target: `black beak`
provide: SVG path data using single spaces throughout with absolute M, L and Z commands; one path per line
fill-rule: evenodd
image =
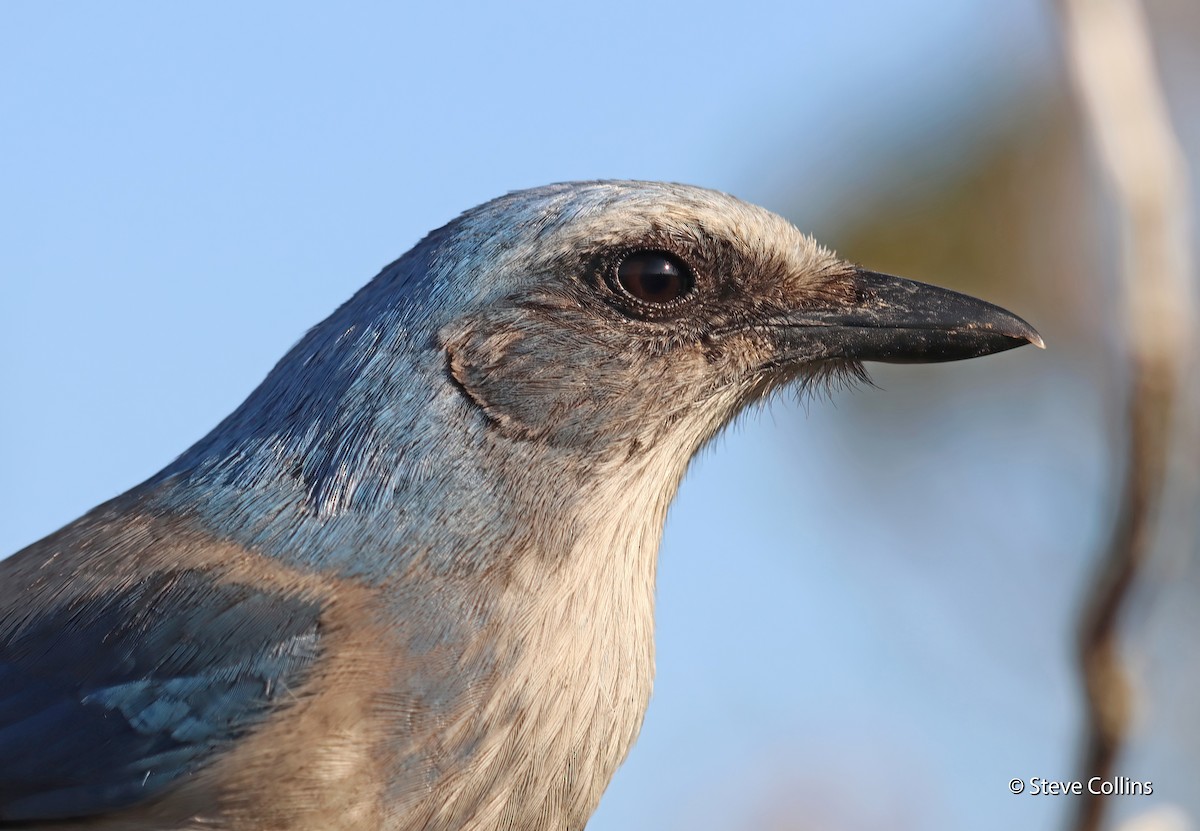
M 1004 309 L 968 295 L 898 277 L 857 269 L 849 276 L 855 288 L 852 299 L 827 306 L 792 313 L 777 321 L 782 358 L 799 361 L 837 359 L 899 363 L 943 362 L 978 357 L 1029 344 L 1044 348 L 1043 340 L 1028 323 Z

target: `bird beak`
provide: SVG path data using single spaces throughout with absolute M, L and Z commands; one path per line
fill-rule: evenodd
M 1027 322 L 1000 307 L 954 291 L 885 274 L 856 269 L 849 275 L 855 289 L 846 300 L 795 312 L 773 321 L 781 354 L 776 357 L 788 361 L 807 361 L 825 359 L 903 363 L 941 362 L 972 358 L 1012 349 L 1030 343 L 1044 349 L 1043 340 Z

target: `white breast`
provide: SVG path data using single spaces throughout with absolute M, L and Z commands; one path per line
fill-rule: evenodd
M 575 516 L 575 527 L 584 529 L 571 551 L 555 556 L 528 558 L 517 567 L 500 611 L 503 632 L 516 634 L 511 654 L 505 653 L 505 669 L 482 712 L 483 738 L 456 793 L 442 804 L 443 820 L 458 813 L 463 804 L 473 804 L 465 829 L 582 829 L 638 735 L 651 692 L 654 670 L 654 594 L 657 555 L 666 509 L 683 471 L 646 476 L 649 459 L 639 469 L 608 478 L 608 492 L 587 499 L 589 515 Z

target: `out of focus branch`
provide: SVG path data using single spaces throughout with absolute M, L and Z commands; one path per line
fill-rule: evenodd
M 1130 684 L 1120 656 L 1119 627 L 1124 602 L 1152 548 L 1158 510 L 1163 494 L 1182 378 L 1195 353 L 1195 308 L 1191 287 L 1190 202 L 1184 157 L 1172 130 L 1157 76 L 1147 26 L 1138 0 L 1061 0 L 1067 56 L 1077 93 L 1119 208 L 1124 258 L 1121 302 L 1125 313 L 1131 384 L 1129 389 L 1127 455 L 1117 520 L 1082 619 L 1080 652 L 1088 705 L 1088 738 L 1084 749 L 1083 778 L 1111 776 L 1128 732 L 1132 706 Z M 1075 821 L 1076 831 L 1098 831 L 1103 820 L 1105 797 L 1084 794 Z

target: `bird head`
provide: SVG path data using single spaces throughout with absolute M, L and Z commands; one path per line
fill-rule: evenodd
M 721 193 L 675 184 L 605 181 L 562 184 L 515 192 L 472 209 L 422 240 L 303 338 L 234 414 L 149 483 L 167 482 L 170 501 L 207 514 L 227 534 L 246 543 L 312 561 L 359 562 L 363 549 L 398 550 L 426 541 L 452 564 L 466 551 L 505 547 L 531 515 L 591 517 L 596 484 L 652 506 L 646 522 L 657 527 L 694 453 L 747 405 L 786 384 L 861 375 L 861 361 L 945 361 L 984 355 L 1041 340 L 1028 324 L 998 307 L 951 291 L 864 270 L 835 256 L 779 216 Z
M 1028 324 L 1001 308 L 952 291 L 865 270 L 840 259 L 777 215 L 718 192 L 678 185 L 641 182 L 598 182 L 562 185 L 511 194 L 465 215 L 460 235 L 477 248 L 458 262 L 489 264 L 472 275 L 477 287 L 466 308 L 438 332 L 451 377 L 500 435 L 629 460 L 663 445 L 686 459 L 747 404 L 788 383 L 862 375 L 861 361 L 928 362 L 976 357 L 1041 340 Z

